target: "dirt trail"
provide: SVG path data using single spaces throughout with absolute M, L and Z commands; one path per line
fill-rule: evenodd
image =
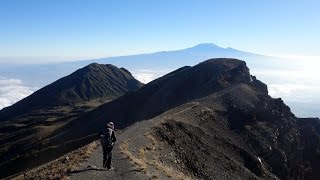
M 71 179 L 81 179 L 85 180 L 90 179 L 143 179 L 150 179 L 146 174 L 139 172 L 136 167 L 134 167 L 127 157 L 120 153 L 122 152 L 120 146 L 127 140 L 139 135 L 135 132 L 141 132 L 146 129 L 139 126 L 139 123 L 127 129 L 122 133 L 117 136 L 117 141 L 115 146 L 113 150 L 113 159 L 112 164 L 113 170 L 107 170 L 102 167 L 102 148 L 100 144 L 97 149 L 93 152 L 87 162 L 84 163 L 78 168 L 69 175 Z
M 113 170 L 107 170 L 102 167 L 102 147 L 99 145 L 97 149 L 92 153 L 88 160 L 69 174 L 70 179 L 80 180 L 95 179 L 129 179 L 133 180 L 137 179 L 190 179 L 189 177 L 180 171 L 176 164 L 173 163 L 176 159 L 172 151 L 162 142 L 157 142 L 151 134 L 151 128 L 162 122 L 169 117 L 180 113 L 199 104 L 197 103 L 191 103 L 178 109 L 175 111 L 165 113 L 154 119 L 136 123 L 123 131 L 123 132 L 117 135 L 117 141 L 113 151 L 113 159 L 112 164 Z

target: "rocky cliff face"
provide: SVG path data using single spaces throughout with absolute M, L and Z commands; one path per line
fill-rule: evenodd
M 300 169 L 304 168 L 305 173 L 308 175 L 309 179 L 320 179 L 320 120 L 317 118 L 306 118 L 302 119 L 300 117 L 297 122 L 299 128 L 299 132 L 301 136 L 300 143 L 300 148 L 301 154 L 300 159 L 304 159 L 301 162 Z
M 320 123 L 319 119 L 300 119 L 295 117 L 281 99 L 273 99 L 267 94 L 266 85 L 254 78 L 251 84 L 243 84 L 230 87 L 219 91 L 199 100 L 193 100 L 192 103 L 199 103 L 198 105 L 180 114 L 175 115 L 171 117 L 160 126 L 154 130 L 160 140 L 168 142 L 172 148 L 179 156 L 186 170 L 201 178 L 208 179 L 234 178 L 249 179 L 319 179 L 320 166 L 319 165 L 319 143 L 320 145 L 319 132 Z

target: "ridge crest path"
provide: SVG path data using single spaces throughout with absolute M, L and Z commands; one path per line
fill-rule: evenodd
M 70 174 L 70 179 L 78 180 L 97 179 L 101 180 L 102 179 L 116 179 L 114 180 L 123 179 L 133 179 L 131 180 L 140 179 L 151 179 L 148 175 L 141 173 L 143 172 L 138 172 L 131 162 L 121 153 L 120 145 L 124 143 L 129 139 L 131 140 L 143 137 L 144 132 L 148 129 L 150 122 L 145 121 L 143 122 L 137 123 L 130 127 L 125 129 L 122 133 L 117 134 L 117 141 L 114 147 L 113 152 L 112 164 L 113 170 L 108 170 L 102 167 L 102 158 L 103 154 L 102 152 L 102 148 L 100 144 L 98 146 L 88 159 L 88 161 L 81 163 L 83 164 Z
M 117 134 L 117 140 L 113 150 L 113 155 L 112 164 L 113 170 L 107 170 L 102 167 L 102 148 L 100 143 L 90 156 L 88 160 L 84 162 L 69 174 L 71 180 L 104 179 L 113 179 L 117 180 L 124 179 L 136 180 L 153 179 L 168 179 L 167 169 L 168 165 L 163 162 L 163 156 L 168 157 L 170 153 L 169 148 L 165 148 L 157 143 L 153 137 L 147 136 L 151 133 L 152 128 L 167 120 L 170 116 L 174 116 L 200 104 L 197 102 L 192 102 L 181 106 L 172 111 L 168 111 L 152 119 L 138 122 L 124 129 L 121 133 Z M 147 149 L 150 148 L 152 158 L 149 157 L 144 159 L 142 163 L 139 162 L 139 154 L 142 149 Z M 128 158 L 124 152 L 123 154 L 123 148 L 124 144 L 131 155 L 136 156 L 132 158 Z M 171 167 L 169 167 L 172 172 L 176 174 L 181 174 L 181 171 Z M 161 162 L 160 164 L 156 164 L 157 160 Z

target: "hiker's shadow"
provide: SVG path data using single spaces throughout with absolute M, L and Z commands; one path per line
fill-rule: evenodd
M 101 168 L 97 168 L 89 167 L 91 168 L 86 168 L 84 169 L 71 171 L 69 174 L 74 174 L 83 172 L 88 171 L 109 171 L 106 169 Z

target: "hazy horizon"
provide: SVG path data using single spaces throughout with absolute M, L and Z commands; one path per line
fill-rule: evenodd
M 78 0 L 63 0 L 49 1 L 33 0 L 29 1 L 5 0 L 0 2 L 0 21 L 1 25 L 0 38 L 0 109 L 10 105 L 25 97 L 40 88 L 62 77 L 83 66 L 87 60 L 112 58 L 112 63 L 128 68 L 136 78 L 146 83 L 171 71 L 183 65 L 190 65 L 211 58 L 210 53 L 199 55 L 195 54 L 187 60 L 187 56 L 179 56 L 181 62 L 176 62 L 168 67 L 155 61 L 167 61 L 155 58 L 153 68 L 151 63 L 146 63 L 147 56 L 141 64 L 120 63 L 116 61 L 117 56 L 140 55 L 165 51 L 174 51 L 192 47 L 202 43 L 213 43 L 222 48 L 230 47 L 237 50 L 260 55 L 273 57 L 278 60 L 264 62 L 248 60 L 251 73 L 267 84 L 273 97 L 282 97 L 291 107 L 292 103 L 295 112 L 302 111 L 305 106 L 315 112 L 314 104 L 320 104 L 320 73 L 317 69 L 320 59 L 320 22 L 318 18 L 320 14 L 320 1 L 312 0 L 301 1 L 297 0 L 287 0 L 281 1 L 273 0 L 260 2 L 256 1 L 225 1 L 205 0 L 200 2 L 195 0 L 185 1 L 174 1 L 168 0 L 153 2 L 145 0 L 139 1 L 111 1 L 97 0 L 92 1 Z M 49 63 L 65 63 L 69 65 L 56 70 Z M 80 60 L 84 63 L 77 64 Z
M 302 117 L 315 116 L 320 116 L 316 108 L 320 103 L 320 96 L 317 95 L 320 90 L 319 78 L 317 68 L 320 62 L 316 59 L 312 58 L 308 59 L 293 58 L 289 59 L 277 59 L 277 57 L 269 57 L 263 61 L 259 55 L 253 58 L 238 58 L 246 61 L 252 75 L 257 76 L 257 78 L 268 85 L 269 93 L 273 98 L 282 98 L 292 109 L 295 114 Z M 237 56 L 232 54 L 233 51 L 243 53 L 234 49 L 222 48 L 213 44 L 200 44 L 202 50 L 198 51 L 198 45 L 191 48 L 183 48 L 177 51 L 166 51 L 154 52 L 150 54 L 144 54 L 120 57 L 100 59 L 101 63 L 109 63 L 123 67 L 128 68 L 136 79 L 144 83 L 147 83 L 184 65 L 194 65 L 209 58 L 220 57 L 219 53 L 215 48 L 223 51 L 227 51 L 231 57 Z M 10 105 L 29 95 L 44 86 L 62 77 L 71 73 L 75 70 L 85 65 L 96 61 L 76 61 L 57 64 L 62 69 L 64 65 L 68 68 L 70 64 L 73 69 L 66 70 L 63 75 L 58 69 L 50 68 L 50 64 L 46 63 L 39 64 L 41 65 L 32 66 L 32 63 L 25 66 L 17 64 L 11 65 L 11 68 L 16 68 L 16 66 L 21 66 L 17 71 L 28 71 L 32 72 L 38 68 L 43 69 L 27 79 L 35 82 L 27 83 L 19 78 L 4 77 L 0 76 L 0 106 L 1 109 Z M 37 80 L 34 79 L 37 74 L 41 74 L 49 69 L 60 76 L 56 76 L 50 82 L 49 77 L 44 79 L 45 84 L 39 85 Z M 167 57 L 166 60 L 175 60 L 178 64 L 174 66 L 163 67 L 156 56 L 161 54 Z M 190 62 L 179 61 L 180 57 L 196 56 L 203 57 L 190 64 Z M 144 64 L 145 60 L 139 63 L 136 60 L 143 58 L 150 58 L 151 65 Z M 178 52 L 180 55 L 174 59 L 175 55 L 168 54 Z M 124 61 L 127 57 L 132 59 L 134 62 Z M 189 55 L 182 55 L 181 52 L 185 52 L 187 49 Z M 151 60 L 158 64 L 153 66 Z M 83 65 L 77 65 L 73 63 L 80 63 Z M 159 59 L 164 59 L 161 55 Z M 129 68 L 135 63 L 134 67 Z M 250 54 L 251 52 L 242 52 Z M 189 54 L 191 51 L 194 54 Z

